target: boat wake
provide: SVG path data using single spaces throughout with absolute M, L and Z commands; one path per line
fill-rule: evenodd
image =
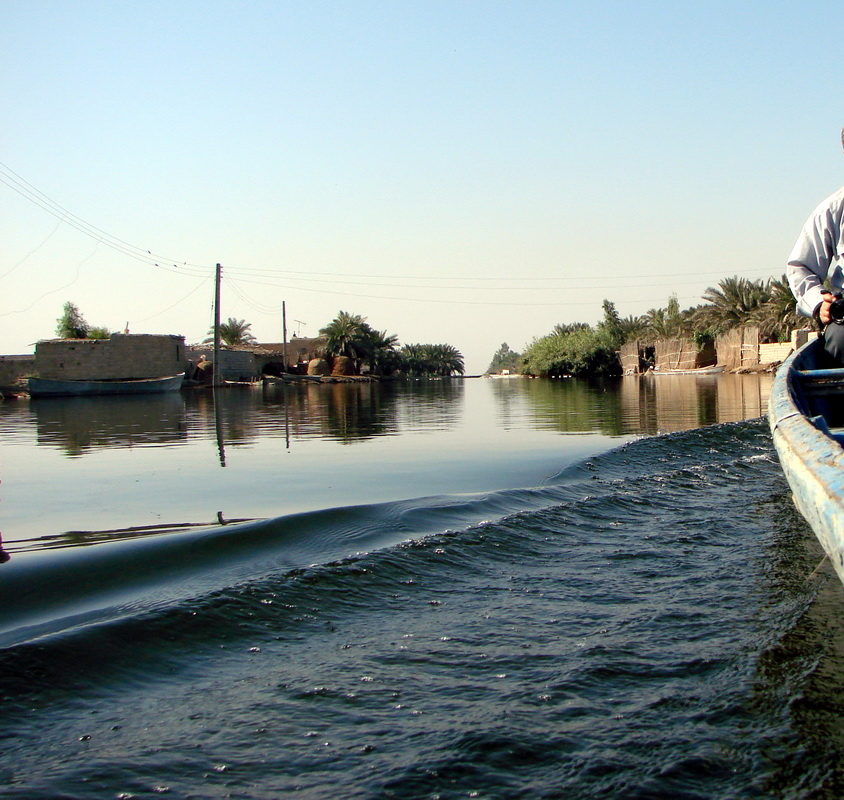
M 573 465 L 536 486 L 474 495 L 447 495 L 324 510 L 260 521 L 130 537 L 78 547 L 37 546 L 0 567 L 0 683 L 4 796 L 97 798 L 109 796 L 270 797 L 574 796 L 586 798 L 841 796 L 825 776 L 840 774 L 840 751 L 811 712 L 827 702 L 806 701 L 807 680 L 827 637 L 814 621 L 802 624 L 816 590 L 807 578 L 818 558 L 792 504 L 764 423 L 758 420 L 639 440 Z
M 674 481 L 703 476 L 715 464 L 735 461 L 738 443 L 742 445 L 741 458 L 771 457 L 770 448 L 760 443 L 761 422 L 721 425 L 716 435 L 711 428 L 638 440 L 567 468 L 539 486 L 468 495 L 441 495 L 387 503 L 339 507 L 269 519 L 168 532 L 168 526 L 123 530 L 112 538 L 94 538 L 89 546 L 58 546 L 49 539 L 14 553 L 11 561 L 3 565 L 0 586 L 0 647 L 9 647 L 187 603 L 225 588 L 240 586 L 295 570 L 333 563 L 436 534 L 460 532 L 478 525 L 565 504 L 575 505 L 611 497 L 642 498 Z

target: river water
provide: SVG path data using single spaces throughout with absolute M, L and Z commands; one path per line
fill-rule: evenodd
M 652 376 L 595 384 L 572 380 L 483 379 L 231 389 L 158 398 L 50 399 L 0 404 L 0 527 L 8 560 L 0 566 L 0 788 L 10 798 L 816 798 L 842 795 L 844 650 L 839 623 L 843 589 L 821 560 L 820 548 L 793 507 L 763 418 L 771 376 Z

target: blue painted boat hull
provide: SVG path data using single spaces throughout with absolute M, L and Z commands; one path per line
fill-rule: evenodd
M 172 392 L 181 390 L 184 379 L 184 372 L 176 375 L 159 378 L 130 380 L 100 381 L 75 381 L 38 378 L 30 378 L 28 382 L 30 395 L 34 397 L 63 396 L 99 396 Z
M 844 445 L 844 429 L 839 428 L 844 422 L 844 369 L 823 369 L 822 364 L 823 349 L 820 341 L 811 341 L 786 360 L 777 372 L 769 399 L 769 421 L 775 446 L 786 478 L 792 490 L 795 505 L 811 527 L 844 584 Z

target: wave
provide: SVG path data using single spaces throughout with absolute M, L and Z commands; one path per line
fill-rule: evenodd
M 535 513 L 551 507 L 589 505 L 588 520 L 647 508 L 649 493 L 662 484 L 682 493 L 684 482 L 695 482 L 711 468 L 773 455 L 763 422 L 729 424 L 638 440 L 571 466 L 538 486 L 468 495 L 441 495 L 386 503 L 338 507 L 258 521 L 102 542 L 82 547 L 40 548 L 18 553 L 0 569 L 0 648 L 8 648 L 54 636 L 80 633 L 87 628 L 182 606 L 219 592 L 245 586 L 297 570 L 330 564 L 446 532 L 464 532 L 479 524 Z
M 582 797 L 763 796 L 792 783 L 765 753 L 789 754 L 801 787 L 807 772 L 840 762 L 840 748 L 803 747 L 788 721 L 826 635 L 800 623 L 816 592 L 805 580 L 818 558 L 792 505 L 764 423 L 753 421 L 640 440 L 573 465 L 536 486 L 480 495 L 430 497 L 377 505 L 346 507 L 264 521 L 59 550 L 42 549 L 13 556 L 17 585 L 0 584 L 7 645 L 0 649 L 0 690 L 8 797 L 150 796 L 167 786 L 175 796 L 441 796 L 558 794 Z M 19 602 L 29 577 L 38 586 Z

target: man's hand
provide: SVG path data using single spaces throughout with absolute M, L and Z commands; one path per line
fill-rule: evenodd
M 833 294 L 825 290 L 822 294 L 823 298 L 822 302 L 818 309 L 818 316 L 820 320 L 824 325 L 828 325 L 832 320 L 830 313 L 830 307 L 835 299 Z

